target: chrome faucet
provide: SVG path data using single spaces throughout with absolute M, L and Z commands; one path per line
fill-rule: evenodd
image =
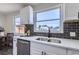
M 51 36 L 50 29 L 53 28 L 46 25 L 39 25 L 39 29 L 41 27 L 47 27 L 48 29 L 48 38 L 52 37 Z

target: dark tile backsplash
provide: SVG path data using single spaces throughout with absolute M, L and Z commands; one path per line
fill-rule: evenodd
M 75 21 L 77 20 L 73 20 L 71 21 L 65 21 L 63 27 L 64 25 L 63 29 L 64 27 L 64 33 L 51 33 L 51 37 L 63 38 L 70 39 L 79 39 L 79 20 Z M 49 34 L 45 33 L 41 33 L 35 32 L 32 34 L 39 36 L 47 36 Z M 70 32 L 75 32 L 76 34 L 76 36 L 74 37 L 70 37 Z

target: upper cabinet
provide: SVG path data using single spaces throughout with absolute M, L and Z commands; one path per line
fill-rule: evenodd
M 30 6 L 26 6 L 28 7 L 23 8 L 20 12 L 21 24 L 33 24 L 33 8 Z

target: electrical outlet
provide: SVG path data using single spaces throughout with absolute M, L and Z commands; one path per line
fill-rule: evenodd
M 74 32 L 70 32 L 70 36 L 73 37 L 77 36 L 76 35 L 76 33 Z

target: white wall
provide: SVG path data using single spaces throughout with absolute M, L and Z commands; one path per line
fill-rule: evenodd
M 6 18 L 5 23 L 5 32 L 13 32 L 14 30 L 14 16 L 16 16 L 20 13 L 17 12 L 12 13 L 8 14 L 4 17 Z
M 0 13 L 0 26 L 4 28 L 4 24 L 5 16 L 4 14 Z

